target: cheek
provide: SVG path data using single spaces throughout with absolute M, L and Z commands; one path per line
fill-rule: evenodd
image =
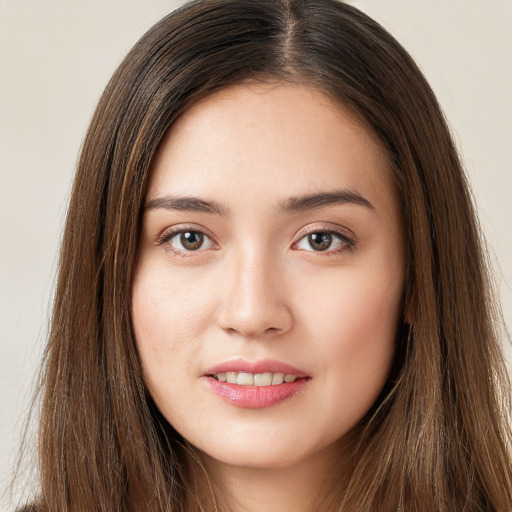
M 190 284 L 190 280 L 180 278 L 180 274 L 175 272 L 169 278 L 169 270 L 163 263 L 147 261 L 139 265 L 135 275 L 132 290 L 132 316 L 136 342 L 146 385 L 155 402 L 166 418 L 176 420 L 176 427 L 180 426 L 181 411 L 189 409 L 186 400 L 188 391 L 185 383 L 196 380 L 197 368 L 191 363 L 199 348 L 200 333 L 205 325 L 205 313 L 201 303 L 206 301 L 205 295 L 198 293 L 197 287 Z
M 325 388 L 331 390 L 333 402 L 325 405 L 331 406 L 342 401 L 345 409 L 353 409 L 355 414 L 363 415 L 371 406 L 377 397 L 388 375 L 395 348 L 396 330 L 400 312 L 402 289 L 401 281 L 369 272 L 362 276 L 353 276 L 324 283 L 324 287 L 314 286 L 308 300 L 308 308 L 303 310 L 303 316 L 308 318 L 309 333 L 306 337 L 315 343 L 314 352 L 319 363 L 326 366 L 319 373 L 325 380 Z
M 403 288 L 401 279 L 393 279 L 391 274 L 384 275 L 373 272 L 345 272 L 341 270 L 338 276 L 331 275 L 324 279 L 319 279 L 314 276 L 303 287 L 309 291 L 307 295 L 303 295 L 301 316 L 308 318 L 312 330 L 310 339 L 322 339 L 329 345 L 338 345 L 337 340 L 353 340 L 356 349 L 363 342 L 370 342 L 374 339 L 387 339 L 394 336 L 399 315 Z M 316 337 L 314 330 L 316 325 Z
M 168 397 L 165 391 L 169 386 L 178 387 L 185 377 L 192 375 L 195 370 L 190 364 L 190 358 L 198 344 L 199 334 L 205 325 L 204 310 L 200 305 L 202 299 L 193 285 L 167 277 L 169 273 L 160 265 L 147 262 L 139 266 L 134 279 L 132 291 L 132 316 L 136 342 L 142 366 L 145 382 L 158 405 L 163 401 L 167 403 Z
M 168 353 L 169 344 L 173 342 L 173 349 L 178 349 L 181 343 L 189 343 L 194 340 L 194 334 L 202 329 L 205 325 L 207 314 L 206 306 L 209 302 L 209 291 L 207 287 L 197 285 L 198 279 L 189 280 L 178 272 L 172 274 L 160 265 L 147 263 L 141 266 L 135 276 L 132 292 L 132 316 L 138 345 L 141 352 L 151 349 Z

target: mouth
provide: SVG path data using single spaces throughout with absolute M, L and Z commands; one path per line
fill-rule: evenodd
M 246 408 L 261 408 L 273 406 L 301 392 L 312 378 L 304 372 L 286 364 L 269 360 L 252 363 L 245 361 L 239 360 L 224 363 L 208 370 L 203 376 L 207 387 L 215 394 L 225 401 L 234 406 Z

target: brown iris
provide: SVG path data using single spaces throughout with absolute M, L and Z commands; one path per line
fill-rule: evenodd
M 202 233 L 193 231 L 188 231 L 182 233 L 180 237 L 180 241 L 183 247 L 188 250 L 195 250 L 199 249 L 202 245 L 204 240 L 204 236 Z
M 308 240 L 311 247 L 316 250 L 320 251 L 324 251 L 329 248 L 332 242 L 332 235 L 329 233 L 313 233 L 308 236 Z

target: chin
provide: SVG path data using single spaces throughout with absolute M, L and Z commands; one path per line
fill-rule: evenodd
M 250 469 L 284 469 L 292 467 L 304 460 L 306 454 L 300 453 L 290 453 L 286 451 L 264 450 L 260 449 L 232 450 L 226 449 L 218 453 L 214 451 L 206 453 L 207 457 L 227 466 Z
M 308 443 L 306 439 L 298 439 L 289 432 L 285 435 L 277 435 L 267 432 L 257 440 L 254 436 L 233 436 L 229 439 L 225 438 L 209 442 L 205 440 L 200 444 L 195 446 L 213 463 L 218 463 L 232 467 L 256 469 L 283 469 L 296 467 L 304 463 L 310 464 L 314 460 L 318 458 L 324 459 L 326 455 L 332 456 L 338 449 L 335 445 L 341 444 L 341 440 L 325 438 L 315 440 L 310 438 Z

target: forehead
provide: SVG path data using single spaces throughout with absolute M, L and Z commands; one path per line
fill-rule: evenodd
M 394 195 L 390 169 L 385 154 L 372 133 L 347 109 L 320 91 L 300 85 L 278 83 L 274 84 L 244 84 L 229 87 L 200 100 L 185 112 L 168 132 L 154 160 L 148 191 L 149 200 L 161 194 L 188 194 L 214 196 L 227 195 L 234 203 L 237 197 L 259 196 L 260 202 L 265 198 L 299 195 L 307 191 L 314 191 L 343 187 L 372 196 L 377 203 L 391 200 Z

